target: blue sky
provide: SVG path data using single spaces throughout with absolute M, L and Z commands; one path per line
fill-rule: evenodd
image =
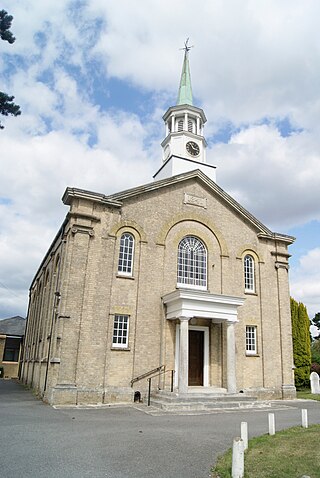
M 319 129 L 320 97 L 319 93 L 320 55 L 318 32 L 320 5 L 317 0 L 259 0 L 228 0 L 203 0 L 200 7 L 190 0 L 142 0 L 138 2 L 102 0 L 14 1 L 4 0 L 1 7 L 14 16 L 12 29 L 17 41 L 12 45 L 0 41 L 0 90 L 14 95 L 23 112 L 19 118 L 3 118 L 4 130 L 0 131 L 1 154 L 0 197 L 0 318 L 26 313 L 29 285 L 33 276 L 67 211 L 60 199 L 67 186 L 86 188 L 106 194 L 150 181 L 161 162 L 161 142 L 164 137 L 162 115 L 167 108 L 175 103 L 184 52 L 179 51 L 188 36 L 194 47 L 190 54 L 191 71 L 195 103 L 204 109 L 208 120 L 205 131 L 208 142 L 208 162 L 217 166 L 217 183 L 272 230 L 297 236 L 297 241 L 291 248 L 290 286 L 292 295 L 307 305 L 310 317 L 320 309 L 320 135 Z

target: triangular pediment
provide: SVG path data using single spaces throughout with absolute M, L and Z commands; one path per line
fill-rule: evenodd
M 249 222 L 256 229 L 259 236 L 272 239 L 279 240 L 289 243 L 294 242 L 294 237 L 276 233 L 273 232 L 262 223 L 213 181 L 200 170 L 197 169 L 192 171 L 150 183 L 114 194 L 109 196 L 109 199 L 113 201 L 120 201 L 163 188 L 169 187 L 175 184 L 182 183 L 191 179 L 195 179 L 204 185 L 216 196 L 245 220 Z
M 125 200 L 144 195 L 165 188 L 194 179 L 202 183 L 214 195 L 245 220 L 251 224 L 257 232 L 257 236 L 267 239 L 279 240 L 290 244 L 294 241 L 294 237 L 273 232 L 256 218 L 206 175 L 201 171 L 197 169 L 192 171 L 149 183 L 110 195 L 106 195 L 75 188 L 67 188 L 62 199 L 65 204 L 70 204 L 72 199 L 76 197 L 90 200 L 114 207 L 120 207 Z

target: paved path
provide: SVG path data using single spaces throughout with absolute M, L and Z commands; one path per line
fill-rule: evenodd
M 17 478 L 160 478 L 209 478 L 210 468 L 217 456 L 231 446 L 233 437 L 239 436 L 240 421 L 248 421 L 250 437 L 267 433 L 267 415 L 269 410 L 254 410 L 239 412 L 229 412 L 225 411 L 196 415 L 153 415 L 131 407 L 90 409 L 55 409 L 34 398 L 32 394 L 14 381 L 0 380 L 0 430 L 1 434 L 0 459 L 0 476 L 4 478 L 13 476 Z M 320 402 L 308 401 L 287 402 L 288 408 L 279 408 L 279 404 L 274 409 L 277 429 L 301 424 L 301 408 L 308 408 L 309 423 L 320 423 Z

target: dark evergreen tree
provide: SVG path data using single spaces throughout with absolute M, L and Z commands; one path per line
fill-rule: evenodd
M 5 93 L 0 91 L 0 114 L 6 116 L 10 115 L 17 116 L 21 114 L 20 106 L 13 103 L 14 96 L 10 96 Z M 0 38 L 5 41 L 7 41 L 11 44 L 15 42 L 15 38 L 10 30 L 13 18 L 12 16 L 8 14 L 5 10 L 0 10 Z M 3 129 L 5 127 L 0 123 L 0 129 Z
M 295 383 L 298 388 L 305 386 L 309 386 L 309 382 L 311 361 L 310 336 L 310 322 L 305 305 L 297 302 L 292 298 L 290 299 L 291 305 L 292 335 L 293 339 L 293 351 L 295 370 Z
M 316 313 L 314 318 L 312 319 L 312 323 L 318 330 L 318 336 L 314 338 L 317 340 L 320 339 L 320 312 L 319 312 L 317 313 Z
M 312 342 L 311 347 L 312 362 L 320 365 L 320 339 L 317 339 Z
M 3 40 L 7 41 L 11 44 L 15 42 L 15 38 L 13 35 L 10 30 L 13 18 L 12 16 L 8 14 L 5 10 L 1 10 L 0 13 L 0 38 Z

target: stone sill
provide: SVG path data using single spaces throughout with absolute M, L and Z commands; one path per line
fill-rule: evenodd
M 111 350 L 114 351 L 129 351 L 131 350 L 130 347 L 111 347 Z

